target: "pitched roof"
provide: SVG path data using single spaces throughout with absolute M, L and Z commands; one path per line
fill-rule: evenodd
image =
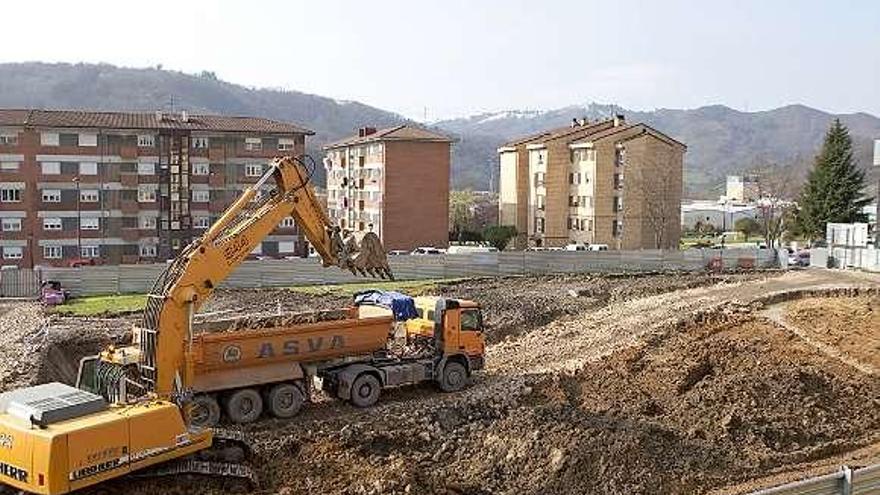
M 149 130 L 172 129 L 197 131 L 250 132 L 281 134 L 300 134 L 313 135 L 314 131 L 293 124 L 256 117 L 225 116 L 219 115 L 188 115 L 185 122 L 181 114 L 160 112 L 105 112 L 74 110 L 48 110 L 0 109 L 0 126 L 21 126 L 67 128 L 95 128 Z
M 380 129 L 375 132 L 365 136 L 353 136 L 325 145 L 323 149 L 331 149 L 333 148 L 378 141 L 414 141 L 437 142 L 450 142 L 454 141 L 448 136 L 430 131 L 421 127 L 406 124 L 388 128 Z
M 593 142 L 608 138 L 625 131 L 635 130 L 639 131 L 634 135 L 624 138 L 623 141 L 634 139 L 645 134 L 649 134 L 669 144 L 681 146 L 686 149 L 687 147 L 685 144 L 663 133 L 644 123 L 635 123 L 611 128 L 591 135 L 585 136 L 572 142 L 574 143 Z
M 503 147 L 512 147 L 537 141 L 547 141 L 575 136 L 577 139 L 603 130 L 614 122 L 611 120 L 605 120 L 577 126 L 568 126 L 551 129 L 543 132 L 517 139 L 503 145 Z

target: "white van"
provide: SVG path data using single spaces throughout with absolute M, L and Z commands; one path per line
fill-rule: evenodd
M 584 244 L 582 244 L 573 243 L 565 246 L 564 250 L 567 251 L 586 251 L 588 250 L 588 246 Z
M 447 250 L 447 254 L 463 254 L 486 253 L 497 253 L 498 249 L 492 246 L 481 246 L 459 245 L 451 245 Z

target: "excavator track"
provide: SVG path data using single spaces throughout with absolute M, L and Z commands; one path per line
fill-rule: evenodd
M 164 463 L 132 474 L 136 478 L 150 478 L 189 474 L 242 480 L 248 483 L 250 490 L 259 487 L 259 481 L 253 469 L 246 464 L 252 456 L 253 451 L 243 432 L 233 430 L 216 428 L 211 431 L 213 435 L 213 445 L 209 448 L 181 459 Z

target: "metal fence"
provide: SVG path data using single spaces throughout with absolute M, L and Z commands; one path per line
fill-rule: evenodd
M 872 272 L 880 272 L 880 249 L 873 248 L 853 247 L 843 247 L 835 246 L 828 248 L 815 248 L 811 250 L 811 256 L 810 261 L 812 266 L 831 268 L 850 268 L 859 269 Z
M 15 269 L 11 270 L 0 270 L 0 297 L 5 298 L 29 298 L 38 296 L 40 288 L 40 280 L 39 273 L 32 270 L 19 270 Z
M 744 249 L 708 250 L 671 251 L 653 250 L 585 252 L 511 252 L 451 255 L 395 256 L 388 259 L 397 280 L 410 280 L 552 273 L 613 273 L 666 271 L 745 270 L 779 267 L 776 252 L 772 250 Z M 165 268 L 165 264 L 144 265 L 92 266 L 78 268 L 42 268 L 37 275 L 43 280 L 57 280 L 74 295 L 145 293 Z M 365 279 L 334 268 L 323 268 L 317 258 L 304 259 L 248 261 L 241 264 L 224 282 L 221 287 L 234 288 L 282 287 L 296 285 L 315 285 L 361 281 Z
M 880 493 L 880 463 L 860 469 L 853 470 L 845 466 L 838 472 L 759 491 L 753 493 L 752 495 L 867 495 Z

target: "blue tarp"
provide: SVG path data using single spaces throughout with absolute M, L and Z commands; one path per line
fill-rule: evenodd
M 373 289 L 359 292 L 355 296 L 354 301 L 355 305 L 368 304 L 375 305 L 387 308 L 391 310 L 396 321 L 403 321 L 418 317 L 413 298 L 404 294 L 394 291 L 385 291 Z

